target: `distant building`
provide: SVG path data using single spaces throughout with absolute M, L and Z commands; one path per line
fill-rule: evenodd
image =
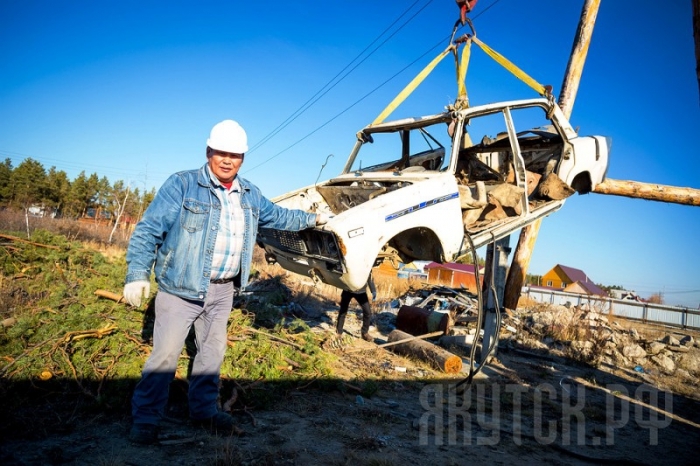
M 573 293 L 603 296 L 607 296 L 607 293 L 593 282 L 583 271 L 575 268 L 558 264 L 542 276 L 542 281 L 541 285 L 545 286 L 549 288 L 561 290 Z
M 44 217 L 45 215 L 45 207 L 42 205 L 31 205 L 27 210 L 27 211 L 30 216 L 37 217 Z
M 402 264 L 397 272 L 398 278 L 409 279 L 423 280 L 424 281 L 428 279 L 428 276 L 424 269 L 429 262 L 430 261 L 415 261 L 408 264 Z
M 424 269 L 425 265 L 429 263 L 429 261 L 416 261 L 409 263 L 405 263 L 399 262 L 397 268 L 389 261 L 383 261 L 379 266 L 375 268 L 373 272 L 374 276 L 382 276 L 390 278 L 408 279 L 427 280 L 428 276 Z
M 32 204 L 27 210 L 28 215 L 34 217 L 48 217 L 55 218 L 57 215 L 57 209 L 47 207 L 43 204 Z
M 463 287 L 476 294 L 477 290 L 474 265 L 469 264 L 449 263 L 442 263 L 431 262 L 424 267 L 428 275 L 428 282 L 432 284 L 442 285 L 453 288 L 458 288 Z M 483 267 L 479 267 L 480 277 L 480 284 L 483 284 Z
M 613 289 L 609 291 L 609 295 L 613 298 L 621 300 L 628 300 L 640 302 L 643 300 L 637 295 L 635 291 L 625 290 L 621 290 Z

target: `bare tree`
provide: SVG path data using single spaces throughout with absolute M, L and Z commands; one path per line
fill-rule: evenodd
M 112 194 L 117 208 L 116 211 L 116 218 L 107 243 L 112 244 L 113 236 L 120 223 L 120 221 L 126 207 L 130 191 L 130 187 L 128 184 L 126 187 L 123 200 L 120 200 L 119 195 L 121 190 L 117 187 L 122 182 L 116 182 Z

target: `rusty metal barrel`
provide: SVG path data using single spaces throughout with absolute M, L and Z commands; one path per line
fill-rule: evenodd
M 419 307 L 403 305 L 398 312 L 396 322 L 396 328 L 413 336 L 423 335 L 438 331 L 443 331 L 445 335 L 450 331 L 451 323 L 449 313 L 435 311 Z

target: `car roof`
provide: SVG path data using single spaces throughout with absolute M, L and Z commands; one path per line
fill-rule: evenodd
M 450 110 L 436 114 L 417 117 L 412 117 L 375 124 L 371 124 L 363 128 L 362 132 L 367 134 L 385 132 L 393 132 L 403 129 L 413 129 L 422 127 L 437 123 L 450 121 L 460 116 L 463 118 L 471 114 L 479 115 L 480 114 L 490 113 L 508 107 L 523 107 L 537 105 L 548 107 L 553 104 L 547 98 L 535 98 L 533 99 L 527 99 L 515 100 L 492 103 L 471 107 L 457 111 Z

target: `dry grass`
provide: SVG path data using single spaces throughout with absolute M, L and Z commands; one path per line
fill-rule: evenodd
M 551 309 L 551 304 L 541 302 L 530 298 L 526 296 L 520 296 L 518 303 L 518 309 L 522 309 L 528 312 L 536 313 L 541 312 L 547 311 Z
M 544 327 L 541 336 L 550 338 L 557 342 L 568 345 L 564 352 L 566 356 L 574 360 L 596 367 L 600 364 L 604 349 L 611 333 L 608 329 L 598 325 L 595 321 L 588 320 L 589 311 L 574 307 L 570 312 L 563 310 L 556 313 L 552 322 Z M 542 303 L 534 303 L 535 307 L 541 311 L 552 310 L 548 305 L 541 309 Z
M 555 323 L 548 327 L 548 334 L 557 341 L 583 341 L 588 340 L 594 337 L 594 331 L 591 327 L 588 320 L 584 318 L 587 312 L 575 308 L 574 312 L 567 316 L 563 313 L 559 313 L 558 318 Z
M 420 288 L 422 284 L 421 280 L 410 279 L 408 280 L 380 274 L 375 277 L 375 282 L 377 290 L 377 300 L 392 300 L 399 296 L 405 295 L 410 290 Z
M 686 378 L 676 375 L 671 376 L 665 376 L 663 380 L 663 388 L 673 393 L 682 395 L 692 399 L 699 399 L 698 390 L 698 381 L 696 377 L 692 380 L 687 380 Z
M 613 324 L 619 328 L 628 331 L 632 329 L 635 329 L 639 331 L 643 331 L 644 336 L 649 340 L 661 340 L 668 332 L 668 328 L 664 327 L 663 324 L 645 323 L 633 320 L 626 319 L 623 317 L 607 316 L 610 324 Z
M 294 294 L 296 303 L 304 305 L 312 298 L 316 300 L 326 301 L 336 303 L 340 300 L 340 289 L 334 286 L 323 283 L 316 283 L 310 278 L 301 276 L 287 271 L 277 264 L 268 264 L 264 257 L 264 250 L 256 246 L 253 258 L 253 270 L 262 278 L 280 277 L 281 282 Z M 410 290 L 420 288 L 423 284 L 418 280 L 408 280 L 381 274 L 375 274 L 374 279 L 377 292 L 376 306 L 380 306 L 385 303 L 405 294 Z
M 67 218 L 33 217 L 26 218 L 22 211 L 0 210 L 0 223 L 4 232 L 11 232 L 17 236 L 25 238 L 32 235 L 36 230 L 45 230 L 55 234 L 64 235 L 68 242 L 77 241 L 107 245 L 113 228 L 108 225 L 102 225 L 89 221 L 79 221 Z M 124 230 L 117 230 L 113 236 L 111 245 L 121 248 L 126 249 L 130 235 L 130 231 Z
M 78 242 L 67 243 L 65 237 L 36 229 L 31 237 L 31 242 L 52 247 L 48 248 L 24 242 L 9 242 L 0 247 L 0 319 L 12 319 L 12 323 L 0 328 L 0 351 L 3 398 L 6 403 L 1 410 L 4 419 L 13 419 L 13 427 L 18 429 L 40 418 L 36 412 L 22 407 L 21 401 L 29 396 L 23 388 L 8 393 L 9 387 L 18 387 L 42 374 L 57 392 L 72 396 L 76 389 L 87 396 L 81 400 L 87 407 L 91 403 L 102 403 L 118 412 L 125 405 L 134 380 L 138 379 L 148 345 L 149 333 L 149 310 L 143 314 L 127 306 L 95 297 L 94 290 L 106 290 L 118 293 L 123 286 L 125 267 L 123 250 L 94 241 L 87 248 Z M 226 362 L 222 368 L 222 380 L 267 380 L 267 389 L 240 396 L 241 402 L 263 404 L 274 402 L 278 392 L 315 378 L 325 379 L 330 375 L 332 355 L 319 350 L 323 336 L 316 335 L 305 323 L 285 314 L 283 305 L 264 302 L 274 292 L 256 296 L 259 307 L 275 309 L 282 319 L 265 332 L 253 332 L 253 321 L 258 316 L 240 311 L 232 313 L 231 334 L 239 337 L 229 343 Z M 188 358 L 181 358 L 180 373 L 187 375 Z M 53 399 L 59 406 L 63 399 L 57 396 Z M 224 394 L 231 386 L 224 384 Z M 70 403 L 66 402 L 65 409 L 70 410 Z M 283 301 L 287 297 L 280 291 Z
M 518 301 L 517 308 L 522 309 L 533 309 L 537 307 L 542 304 L 538 301 L 531 298 L 526 295 L 521 295 Z

